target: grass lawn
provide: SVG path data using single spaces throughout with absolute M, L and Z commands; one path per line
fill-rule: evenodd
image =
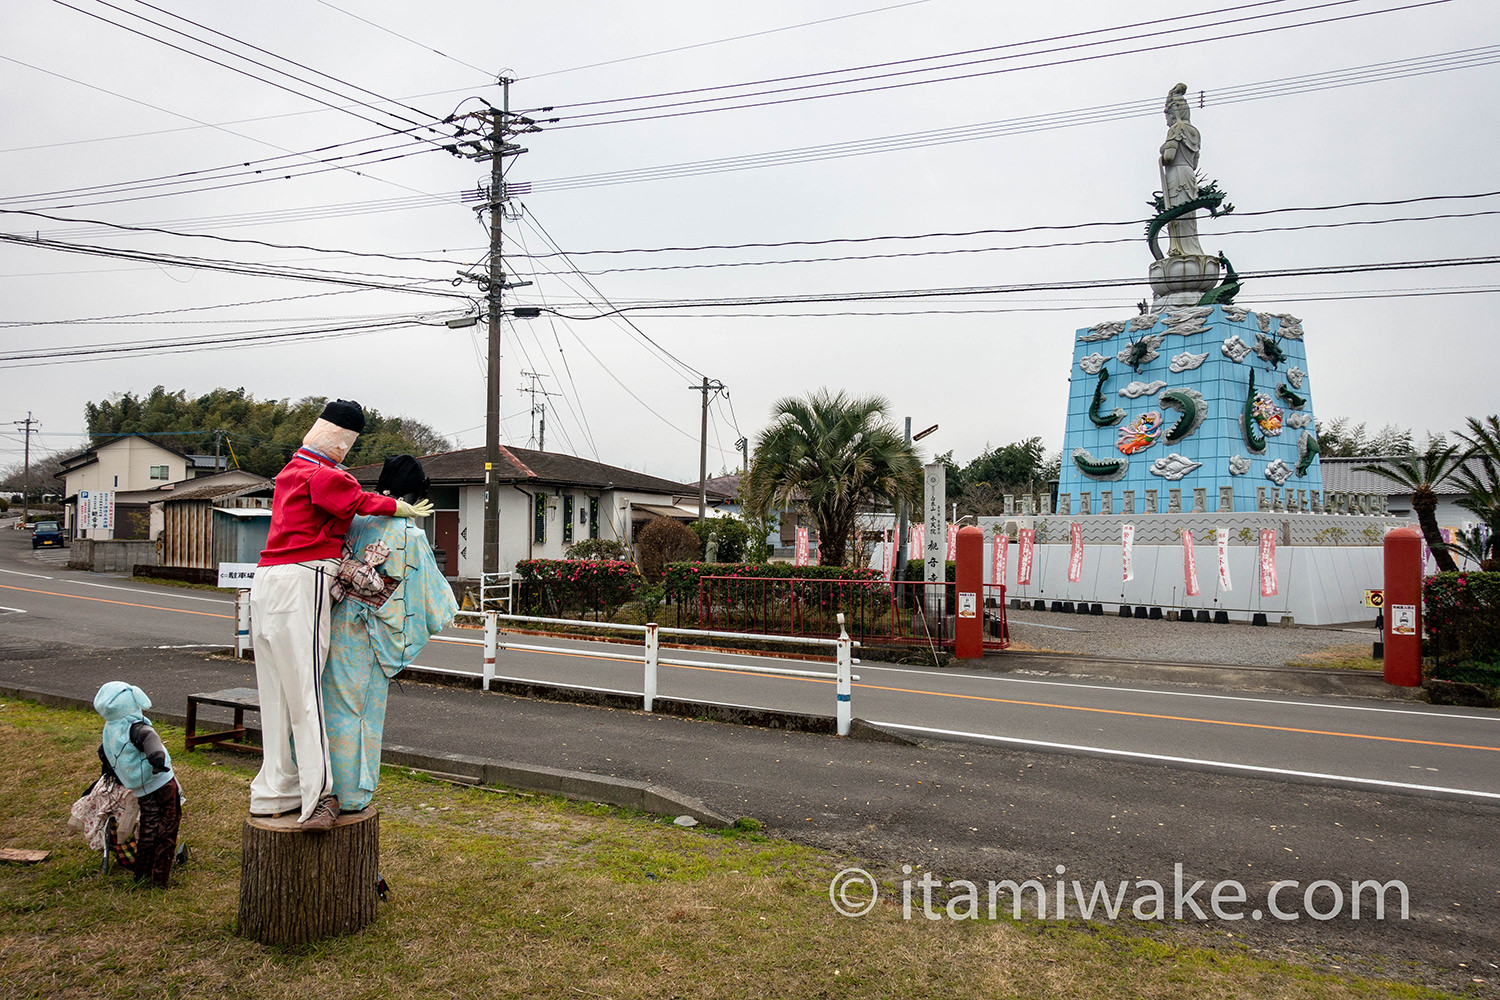
M 0 992 L 8 998 L 189 997 L 558 997 L 1185 998 L 1363 998 L 1448 996 L 1412 985 L 1346 977 L 1267 960 L 1233 947 L 1194 948 L 1172 927 L 1067 923 L 946 921 L 902 920 L 899 905 L 881 905 L 861 919 L 839 917 L 831 908 L 827 883 L 849 860 L 751 832 L 683 830 L 662 819 L 566 801 L 456 786 L 387 768 L 375 804 L 381 809 L 382 871 L 393 891 L 374 924 L 357 935 L 296 949 L 267 948 L 235 936 L 242 822 L 256 760 L 198 751 L 173 759 L 186 797 L 182 835 L 195 853 L 165 892 L 136 888 L 123 872 L 100 875 L 98 857 L 64 826 L 70 805 L 95 774 L 100 720 L 91 713 L 0 701 L 0 756 L 11 763 L 0 776 L 0 846 L 49 849 L 52 855 L 39 865 L 0 864 Z M 168 747 L 182 746 L 182 733 L 163 727 Z
M 1364 641 L 1333 646 L 1316 652 L 1306 653 L 1288 661 L 1287 666 L 1372 671 L 1384 671 L 1384 660 L 1376 660 L 1371 656 L 1372 642 Z

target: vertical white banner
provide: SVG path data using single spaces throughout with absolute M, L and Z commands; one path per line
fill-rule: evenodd
M 1133 554 L 1134 526 L 1130 524 L 1122 524 L 1122 557 L 1123 581 L 1128 582 L 1134 580 L 1133 565 Z
M 1184 569 L 1185 591 L 1188 596 L 1199 596 L 1201 592 L 1197 570 L 1192 532 L 1185 529 L 1182 534 L 1184 551 Z
M 1033 529 L 1021 528 L 1018 532 L 1018 546 L 1017 585 L 1030 585 L 1031 581 L 1034 558 L 1034 543 L 1035 533 Z
M 909 525 L 908 551 L 907 556 L 908 560 L 923 561 L 924 557 L 925 523 L 917 522 Z
M 1217 543 L 1219 578 L 1220 591 L 1232 591 L 1232 585 L 1230 574 L 1228 553 L 1229 549 L 1229 540 L 1226 530 L 1222 527 L 1215 528 Z
M 800 566 L 808 565 L 809 557 L 809 535 L 808 528 L 804 526 L 798 526 L 795 530 L 795 565 Z
M 1262 529 L 1260 535 L 1260 564 L 1261 592 L 1263 597 L 1277 596 L 1278 584 L 1275 560 L 1275 547 L 1276 531 L 1272 529 Z
M 1004 586 L 1006 581 L 1008 549 L 1009 538 L 1001 531 L 997 531 L 993 538 L 992 575 L 992 583 L 997 586 Z
M 946 534 L 946 492 L 945 467 L 941 462 L 924 465 L 924 493 L 925 529 L 923 559 L 924 579 L 929 585 L 938 584 L 926 587 L 926 601 L 929 609 L 941 609 L 945 594 L 942 584 L 946 582 L 946 571 L 944 545 Z
M 895 560 L 894 556 L 895 545 L 894 532 L 890 530 L 883 531 L 882 551 L 883 563 L 882 568 L 887 581 L 893 578 Z
M 1083 561 L 1083 547 L 1082 526 L 1081 522 L 1072 522 L 1070 526 L 1070 553 L 1067 576 L 1068 582 L 1079 582 L 1081 578 Z
M 951 523 L 948 527 L 948 554 L 944 557 L 950 562 L 958 558 L 958 525 Z

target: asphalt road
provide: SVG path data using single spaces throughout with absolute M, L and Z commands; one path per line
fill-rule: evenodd
M 1182 865 L 1184 887 L 1206 880 L 1183 911 L 1190 933 L 1327 956 L 1330 961 L 1486 991 L 1500 974 L 1500 858 L 1494 848 L 1496 719 L 1484 712 L 1441 710 L 1412 703 L 1209 691 L 1205 689 L 956 671 L 921 671 L 866 663 L 856 668 L 855 715 L 927 729 L 918 747 L 859 742 L 544 702 L 408 682 L 392 695 L 386 738 L 392 743 L 659 782 L 731 814 L 754 815 L 776 832 L 871 861 L 877 875 L 894 883 L 932 871 L 939 880 L 1037 879 L 1049 889 L 1058 879 L 1130 883 L 1136 900 L 1148 879 L 1163 883 L 1170 920 L 1176 865 Z M 193 690 L 254 683 L 249 665 L 207 653 L 231 634 L 233 604 L 211 592 L 159 588 L 62 570 L 56 553 L 30 553 L 21 534 L 0 530 L 0 684 L 87 698 L 109 676 L 126 676 L 171 705 Z M 763 678 L 720 666 L 663 669 L 661 693 L 832 714 L 832 690 L 825 680 Z M 1330 920 L 1312 919 L 1302 893 L 1313 881 L 1332 880 L 1346 898 L 1352 882 L 1401 880 L 1409 896 L 1408 919 L 1370 920 L 1370 896 L 1358 921 L 1344 908 Z M 500 671 L 639 691 L 639 667 L 571 652 L 505 654 Z M 474 670 L 478 650 L 464 643 L 437 643 L 419 658 L 424 665 Z M 1245 886 L 1241 920 L 1217 918 L 1208 902 L 1215 883 L 1232 879 Z M 1272 918 L 1267 892 L 1283 879 L 1296 881 L 1275 902 L 1295 920 Z M 1333 891 L 1324 885 L 1312 898 L 1312 909 L 1327 911 Z M 1403 784 L 1457 789 L 1417 793 Z

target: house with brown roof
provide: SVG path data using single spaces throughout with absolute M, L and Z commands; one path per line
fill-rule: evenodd
M 629 547 L 638 528 L 655 517 L 666 516 L 689 522 L 697 518 L 698 487 L 560 453 L 502 446 L 496 475 L 499 491 L 499 571 L 510 572 L 519 560 L 537 558 L 564 558 L 570 545 L 588 538 L 617 539 Z M 478 580 L 482 571 L 485 449 L 481 447 L 425 456 L 420 459 L 431 484 L 428 495 L 436 510 L 427 527 L 435 549 L 440 551 L 446 577 L 458 580 Z M 349 470 L 367 488 L 374 488 L 382 467 L 377 464 Z M 709 503 L 716 505 L 729 498 L 710 489 Z

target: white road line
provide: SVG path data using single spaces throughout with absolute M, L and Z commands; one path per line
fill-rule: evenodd
M 872 720 L 868 720 L 871 725 L 928 734 L 1050 749 L 1069 750 L 1102 755 L 1180 764 L 1204 766 L 1286 777 L 1309 778 L 1324 781 L 1337 781 L 1397 790 L 1426 792 L 1470 796 L 1500 801 L 1500 793 L 1441 786 L 1435 786 L 1334 774 L 1285 769 L 1220 761 L 1130 751 L 1101 747 L 1069 744 L 915 726 Z
M 865 665 L 867 669 L 923 676 L 937 676 L 947 679 L 962 678 L 980 681 L 1058 687 L 1080 690 L 1216 700 L 1320 709 L 1334 709 L 1377 713 L 1415 715 L 1430 719 L 1500 722 L 1500 713 L 1483 716 L 1452 714 L 1440 711 L 1427 711 L 1359 705 L 1288 700 L 1220 694 L 1153 689 L 1144 689 L 992 675 L 971 675 L 911 668 Z
M 15 608 L 0 606 L 0 612 L 13 613 L 28 613 L 26 609 Z
M 146 596 L 192 600 L 223 605 L 229 605 L 235 602 L 220 598 L 207 598 L 146 589 L 102 584 L 83 581 L 67 581 L 82 586 L 123 591 L 140 596 Z
M 48 580 L 54 579 L 54 577 L 11 570 L 0 569 L 0 573 L 25 577 Z

